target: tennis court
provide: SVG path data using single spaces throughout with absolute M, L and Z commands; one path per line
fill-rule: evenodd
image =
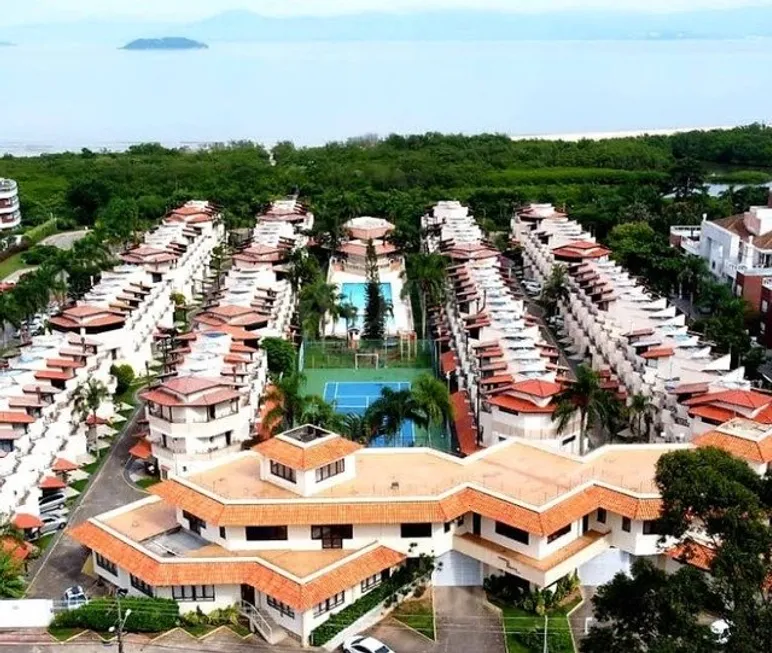
M 411 386 L 410 382 L 347 382 L 340 381 L 325 383 L 324 392 L 324 400 L 334 404 L 337 412 L 345 415 L 353 413 L 359 415 L 363 415 L 369 406 L 381 396 L 381 389 L 388 388 L 395 391 L 404 390 L 409 390 Z M 371 441 L 370 446 L 377 447 L 408 447 L 415 446 L 415 428 L 412 421 L 407 421 L 402 424 L 400 432 L 393 437 L 379 436 Z

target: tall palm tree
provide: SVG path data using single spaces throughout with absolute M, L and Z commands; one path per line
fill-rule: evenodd
M 627 409 L 627 413 L 629 420 L 630 428 L 636 437 L 641 438 L 644 434 L 644 425 L 645 429 L 646 440 L 650 439 L 650 429 L 657 406 L 651 402 L 650 396 L 639 393 L 632 396 L 631 401 Z
M 2 344 L 4 348 L 7 342 L 6 331 L 9 324 L 18 328 L 20 321 L 20 313 L 18 305 L 15 298 L 15 294 L 11 292 L 5 292 L 0 295 L 0 328 L 2 331 Z
M 338 311 L 339 319 L 344 319 L 346 326 L 346 333 L 348 334 L 352 323 L 358 318 L 358 310 L 355 305 L 347 300 L 344 300 L 339 306 Z
M 317 260 L 304 249 L 297 249 L 292 251 L 287 260 L 287 277 L 294 293 L 298 293 L 302 286 L 312 283 L 314 279 L 321 276 L 321 272 Z
M 433 425 L 443 425 L 447 420 L 452 418 L 452 409 L 447 384 L 428 374 L 422 374 L 412 383 L 411 390 L 412 398 L 416 411 L 421 413 L 428 424 Z
M 552 268 L 550 276 L 544 285 L 540 296 L 539 301 L 543 306 L 548 317 L 552 317 L 557 314 L 559 304 L 567 300 L 569 296 L 568 281 L 567 272 L 565 267 L 561 265 L 557 265 Z
M 318 395 L 313 395 L 305 399 L 299 421 L 302 424 L 311 424 L 330 431 L 339 432 L 344 429 L 344 417 L 336 411 L 335 405 L 328 402 Z
M 689 293 L 691 302 L 693 303 L 695 294 L 709 274 L 705 260 L 697 256 L 688 255 L 678 260 L 681 268 L 678 274 L 678 280 L 680 284 L 682 293 L 686 289 Z
M 576 371 L 576 380 L 557 396 L 557 406 L 553 417 L 557 424 L 557 429 L 560 434 L 565 431 L 578 413 L 580 418 L 579 435 L 579 445 L 580 455 L 584 455 L 587 451 L 587 441 L 590 430 L 597 424 L 608 429 L 612 424 L 618 411 L 618 402 L 610 393 L 602 388 L 599 375 L 587 365 L 580 365 Z
M 427 309 L 429 305 L 441 302 L 445 299 L 447 273 L 446 268 L 446 258 L 438 254 L 427 254 L 420 253 L 411 255 L 406 258 L 405 269 L 402 274 L 403 284 L 401 296 L 405 300 L 415 293 L 418 297 L 421 310 L 421 338 L 426 338 Z
M 90 444 L 96 446 L 97 456 L 99 456 L 99 451 L 96 432 L 97 430 L 97 412 L 103 402 L 109 395 L 109 390 L 102 382 L 95 378 L 91 378 L 86 382 L 79 385 L 75 391 L 73 407 L 75 413 L 80 420 L 87 421 L 91 416 L 91 423 L 88 430 L 89 432 L 88 439 Z
M 273 408 L 265 415 L 264 422 L 271 425 L 273 431 L 284 430 L 294 427 L 302 414 L 307 400 L 302 391 L 306 381 L 305 375 L 297 370 L 274 379 L 271 386 L 265 397 L 266 402 L 274 404 Z
M 8 552 L 0 549 L 0 599 L 17 599 L 22 598 L 25 592 L 25 584 L 22 567 Z
M 341 297 L 338 293 L 337 286 L 326 282 L 322 277 L 317 277 L 311 284 L 302 288 L 300 295 L 300 313 L 302 317 L 302 327 L 309 332 L 312 337 L 319 338 L 319 335 L 324 342 L 328 315 L 334 321 L 338 319 L 340 312 L 340 305 Z
M 427 427 L 429 423 L 425 414 L 419 410 L 411 390 L 393 390 L 389 388 L 383 388 L 380 397 L 370 405 L 369 412 L 371 418 L 379 431 L 389 437 L 397 435 L 406 421 L 411 420 L 420 426 Z
M 344 416 L 341 429 L 341 433 L 351 440 L 363 444 L 367 444 L 371 439 L 375 431 L 373 419 L 372 411 L 368 411 L 363 415 L 359 415 L 355 413 L 350 413 Z

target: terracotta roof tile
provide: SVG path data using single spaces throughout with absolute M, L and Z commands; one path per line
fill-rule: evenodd
M 5 424 L 30 424 L 35 422 L 37 419 L 24 412 L 8 411 L 0 411 L 0 423 Z
M 554 413 L 556 406 L 551 403 L 546 406 L 540 406 L 524 399 L 506 394 L 499 394 L 486 400 L 492 405 L 494 405 L 506 411 L 518 413 L 533 414 L 541 414 Z
M 39 489 L 62 489 L 68 486 L 60 479 L 56 477 L 48 476 L 43 479 L 39 485 Z
M 511 389 L 518 392 L 543 398 L 550 397 L 559 394 L 562 390 L 560 385 L 547 381 L 531 379 L 514 383 Z
M 256 445 L 253 449 L 265 457 L 297 470 L 312 470 L 350 455 L 363 447 L 359 444 L 343 438 L 335 437 L 325 442 L 303 447 L 290 443 L 280 437 L 276 437 Z
M 711 430 L 698 435 L 693 440 L 694 444 L 700 447 L 713 446 L 719 448 L 745 460 L 760 463 L 767 463 L 772 462 L 772 435 L 758 441 L 733 435 L 716 430 Z
M 15 527 L 23 530 L 25 529 L 38 528 L 44 524 L 38 516 L 26 513 L 17 513 L 12 522 Z

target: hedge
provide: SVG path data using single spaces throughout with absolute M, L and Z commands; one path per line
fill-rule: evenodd
M 570 633 L 566 630 L 548 630 L 547 635 L 548 650 L 552 653 L 574 653 L 575 649 Z M 543 628 L 531 628 L 523 632 L 515 633 L 510 635 L 529 651 L 539 651 L 543 650 L 544 638 L 544 632 Z
M 141 632 L 153 633 L 166 631 L 175 627 L 179 619 L 179 605 L 170 599 L 127 597 L 121 600 L 121 608 L 124 614 L 130 609 L 131 613 L 126 620 L 124 630 L 128 632 L 143 633 Z M 102 598 L 92 600 L 88 603 L 74 610 L 69 610 L 58 613 L 50 625 L 55 628 L 80 628 L 104 632 L 117 625 L 117 604 L 114 598 Z
M 45 222 L 27 231 L 23 234 L 24 238 L 30 246 L 38 243 L 44 239 L 56 233 L 58 228 L 58 223 L 56 218 L 51 218 Z

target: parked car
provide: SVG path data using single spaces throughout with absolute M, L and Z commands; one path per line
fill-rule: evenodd
M 39 501 L 40 513 L 47 513 L 63 507 L 65 503 L 66 498 L 63 492 L 59 491 L 43 496 Z
M 358 635 L 345 640 L 342 646 L 345 653 L 394 653 L 393 650 L 375 638 Z
M 78 585 L 69 587 L 63 594 L 63 602 L 67 610 L 75 609 L 88 603 L 88 599 L 82 587 Z
M 60 516 L 56 516 L 49 513 L 41 515 L 42 526 L 39 527 L 36 532 L 33 539 L 37 539 L 44 536 L 54 533 L 59 530 L 63 529 L 67 523 L 67 518 Z
M 715 636 L 718 643 L 722 645 L 728 643 L 731 627 L 729 623 L 722 619 L 720 619 L 713 622 L 710 627 L 711 633 Z

